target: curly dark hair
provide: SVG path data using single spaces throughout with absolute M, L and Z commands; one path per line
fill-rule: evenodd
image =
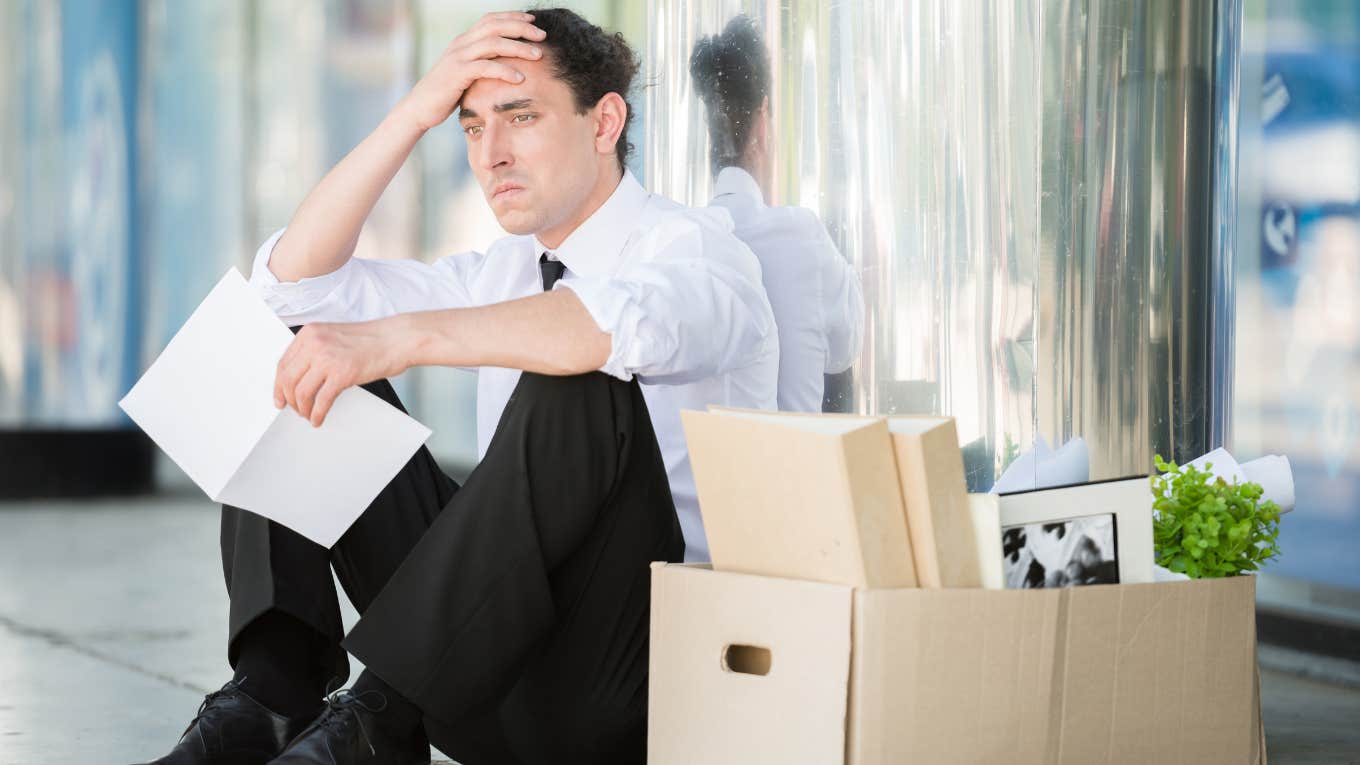
M 690 72 L 696 91 L 706 107 L 710 141 L 710 160 L 714 174 L 726 166 L 740 165 L 747 145 L 754 117 L 770 88 L 770 63 L 768 51 L 752 19 L 745 15 L 737 15 L 728 22 L 721 34 L 701 38 L 694 47 L 690 59 Z
M 524 11 L 533 14 L 532 24 L 545 32 L 545 40 L 535 43 L 542 47 L 556 77 L 566 83 L 573 93 L 577 114 L 584 114 L 606 94 L 612 92 L 618 93 L 624 100 L 627 108 L 623 127 L 616 145 L 616 154 L 621 171 L 635 147 L 626 139 L 635 112 L 629 94 L 639 64 L 633 50 L 620 33 L 610 34 L 571 10 L 560 8 L 532 8 Z

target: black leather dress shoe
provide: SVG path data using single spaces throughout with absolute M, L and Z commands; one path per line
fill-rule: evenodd
M 379 716 L 387 706 L 387 700 L 382 692 L 369 690 L 356 695 L 346 688 L 329 695 L 325 708 L 317 719 L 292 741 L 281 755 L 270 761 L 271 765 L 430 765 L 429 744 L 421 729 L 405 740 L 396 740 L 380 725 Z
M 290 718 L 274 713 L 246 694 L 235 679 L 226 683 L 222 688 L 207 695 L 175 747 L 166 755 L 146 765 L 264 765 L 279 754 L 308 723 L 308 718 Z

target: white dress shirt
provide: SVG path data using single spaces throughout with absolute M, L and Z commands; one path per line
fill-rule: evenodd
M 764 286 L 773 309 L 779 337 L 778 409 L 786 411 L 821 412 L 824 389 L 824 375 L 846 371 L 861 351 L 865 307 L 858 274 L 837 249 L 816 214 L 804 208 L 767 206 L 756 180 L 742 168 L 730 165 L 718 173 L 710 206 L 728 210 L 734 220 L 736 236 L 746 243 L 760 260 Z
M 775 408 L 778 371 L 778 336 L 755 254 L 731 233 L 733 221 L 724 210 L 687 207 L 645 190 L 627 170 L 614 193 L 549 255 L 564 262 L 567 270 L 553 289 L 572 289 L 601 329 L 611 335 L 611 352 L 601 371 L 623 380 L 639 378 L 660 447 L 686 543 L 686 561 L 705 561 L 709 559 L 679 410 L 704 409 L 710 404 L 769 409 Z M 533 235 L 504 236 L 483 252 L 451 254 L 430 264 L 412 260 L 372 260 L 352 258 L 332 273 L 284 284 L 267 266 L 282 229 L 263 243 L 255 257 L 250 280 L 274 312 L 289 324 L 366 321 L 400 313 L 488 305 L 543 292 L 538 257 L 547 250 Z M 477 370 L 477 456 L 482 459 L 521 371 L 487 366 Z

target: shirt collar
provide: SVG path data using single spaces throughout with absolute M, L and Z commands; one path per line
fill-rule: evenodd
M 593 213 L 565 238 L 560 246 L 550 251 L 573 273 L 588 278 L 602 277 L 610 274 L 632 230 L 637 224 L 650 195 L 626 168 L 621 180 L 609 198 Z M 548 249 L 534 234 L 535 260 Z
M 756 203 L 763 206 L 764 202 L 763 195 L 757 182 L 746 170 L 737 166 L 727 166 L 722 169 L 715 180 L 713 192 L 715 197 L 730 194 L 735 194 L 748 197 Z

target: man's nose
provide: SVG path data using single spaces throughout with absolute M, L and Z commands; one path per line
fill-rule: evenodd
M 480 155 L 479 160 L 485 170 L 494 170 L 513 164 L 513 158 L 510 148 L 510 143 L 505 131 L 499 127 L 488 123 L 483 129 L 479 146 Z

